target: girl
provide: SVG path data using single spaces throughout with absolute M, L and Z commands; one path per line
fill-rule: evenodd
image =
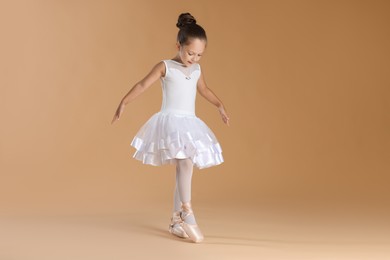
M 207 39 L 204 29 L 196 23 L 195 18 L 189 13 L 181 13 L 176 26 L 180 29 L 177 36 L 177 55 L 172 59 L 163 60 L 156 64 L 145 78 L 135 84 L 129 92 L 122 99 L 115 113 L 112 123 L 119 119 L 126 105 L 142 93 L 158 79 L 161 80 L 163 94 L 161 110 L 153 115 L 140 129 L 133 139 L 131 144 L 136 150 L 132 157 L 146 164 L 157 166 L 165 164 L 176 164 L 176 181 L 173 212 L 168 230 L 172 234 L 182 238 L 188 238 L 195 242 L 201 242 L 204 237 L 195 219 L 191 204 L 191 183 L 194 164 L 201 169 L 221 164 L 223 160 L 221 146 L 211 129 L 199 118 L 195 114 L 195 108 L 196 90 L 205 98 L 217 107 L 224 123 L 229 125 L 229 118 L 222 102 L 207 86 L 203 73 L 198 63 L 206 47 Z

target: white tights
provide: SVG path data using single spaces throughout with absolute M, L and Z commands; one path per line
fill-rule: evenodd
M 190 158 L 186 158 L 184 159 L 176 159 L 176 182 L 174 196 L 174 207 L 173 211 L 181 211 L 181 202 L 185 203 L 191 201 L 191 184 L 193 172 L 193 164 Z M 184 221 L 190 224 L 196 224 L 195 218 L 193 215 L 189 215 Z

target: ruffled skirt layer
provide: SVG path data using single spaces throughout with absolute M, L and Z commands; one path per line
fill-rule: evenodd
M 222 149 L 216 137 L 212 131 L 201 119 L 194 115 L 185 114 L 169 113 L 159 111 L 152 116 L 140 129 L 132 140 L 131 144 L 136 150 L 133 157 L 143 163 L 158 166 L 166 164 L 175 164 L 177 159 L 191 158 L 194 165 L 201 169 L 217 165 L 223 163 Z

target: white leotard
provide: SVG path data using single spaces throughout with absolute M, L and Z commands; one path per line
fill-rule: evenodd
M 160 78 L 162 86 L 162 101 L 161 112 L 170 112 L 191 115 L 195 115 L 195 106 L 197 87 L 197 82 L 200 76 L 201 71 L 200 66 L 198 63 L 193 64 L 187 67 L 182 63 L 172 60 L 163 60 L 166 67 L 165 76 Z

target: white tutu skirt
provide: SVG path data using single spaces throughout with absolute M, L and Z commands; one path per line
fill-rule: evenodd
M 175 164 L 177 159 L 191 158 L 194 165 L 201 169 L 217 165 L 223 163 L 222 149 L 217 139 L 212 131 L 201 119 L 194 115 L 168 113 L 160 111 L 152 116 L 140 129 L 132 140 L 131 144 L 136 150 L 133 157 L 143 163 L 158 166 L 166 164 Z

